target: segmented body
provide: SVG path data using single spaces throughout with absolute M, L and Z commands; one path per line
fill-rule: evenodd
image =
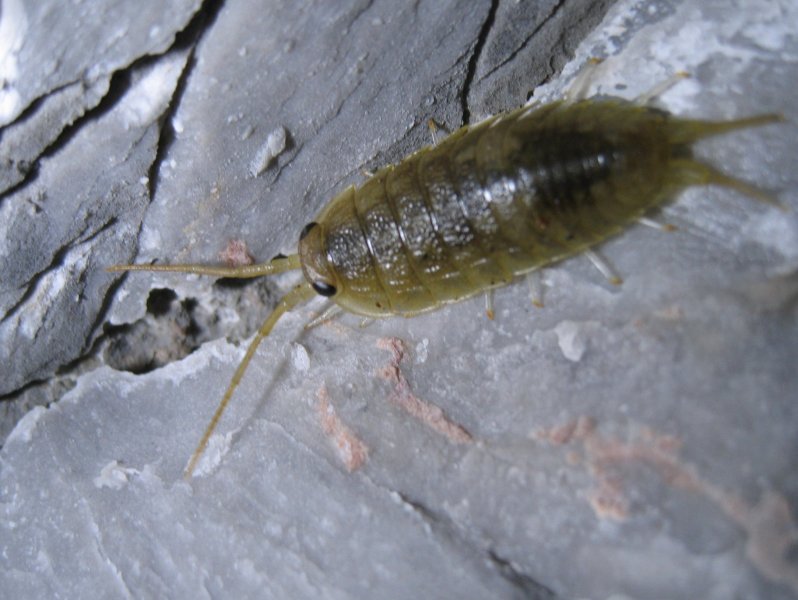
M 616 234 L 687 185 L 711 181 L 717 172 L 691 158 L 690 142 L 725 125 L 679 119 L 657 109 L 614 99 L 603 101 L 556 102 L 537 108 L 523 108 L 459 130 L 437 145 L 426 148 L 375 174 L 359 188 L 351 187 L 332 200 L 302 235 L 299 252 L 307 280 L 325 283 L 334 301 L 350 312 L 371 316 L 414 315 L 509 282 L 516 276 L 577 253 Z
M 165 265 L 117 265 L 111 271 L 177 271 L 243 279 L 302 268 L 305 279 L 280 301 L 250 344 L 187 467 L 190 476 L 258 346 L 286 311 L 320 293 L 347 311 L 368 316 L 415 315 L 510 282 L 514 277 L 586 250 L 622 230 L 690 185 L 715 184 L 730 187 L 763 201 L 778 204 L 769 194 L 692 157 L 692 143 L 704 137 L 783 120 L 779 115 L 760 115 L 731 121 L 713 122 L 679 118 L 637 101 L 568 99 L 533 108 L 526 107 L 462 128 L 437 145 L 420 150 L 395 165 L 382 169 L 358 188 L 351 187 L 334 198 L 300 234 L 298 253 L 262 264 L 228 268 L 191 264 Z

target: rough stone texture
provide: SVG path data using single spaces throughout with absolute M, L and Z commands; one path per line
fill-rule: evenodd
M 2 385 L 6 394 L 67 364 L 53 387 L 77 384 L 59 403 L 29 412 L 0 452 L 0 588 L 9 596 L 442 597 L 792 598 L 798 596 L 795 457 L 798 453 L 796 301 L 798 244 L 795 102 L 798 10 L 789 2 L 671 2 L 619 0 L 563 70 L 545 87 L 588 29 L 602 20 L 604 5 L 586 2 L 494 3 L 294 3 L 284 9 L 253 3 L 205 4 L 193 19 L 195 36 L 142 63 L 116 61 L 126 80 L 39 161 L 32 176 L 0 199 Z M 496 321 L 487 322 L 480 299 L 410 320 L 387 320 L 362 328 L 349 316 L 305 332 L 301 326 L 324 305 L 317 300 L 285 317 L 259 350 L 193 481 L 179 476 L 245 348 L 220 338 L 171 363 L 211 337 L 245 338 L 293 276 L 233 287 L 178 275 L 130 274 L 117 285 L 101 266 L 131 260 L 237 262 L 293 249 L 298 232 L 332 194 L 361 179 L 360 169 L 382 166 L 427 142 L 429 117 L 449 128 L 526 100 L 556 97 L 590 55 L 609 57 L 595 72 L 594 90 L 633 98 L 682 68 L 694 75 L 665 94 L 660 104 L 678 114 L 720 119 L 769 111 L 783 112 L 788 123 L 719 138 L 699 148 L 721 168 L 777 192 L 788 214 L 715 187 L 686 191 L 662 216 L 681 227 L 672 235 L 638 226 L 601 248 L 626 279 L 621 289 L 610 286 L 579 257 L 546 272 L 545 309 L 533 308 L 523 284 L 496 293 Z M 275 130 L 287 131 L 285 147 L 257 177 L 251 167 Z M 104 366 L 76 375 L 104 357 L 108 364 L 149 373 L 134 375 Z M 142 10 L 136 32 L 160 22 Z M 102 351 L 73 365 L 93 347 Z
M 177 32 L 184 28 L 199 6 L 199 0 L 181 0 L 164 4 L 153 0 L 133 3 L 123 1 L 83 2 L 26 2 L 22 0 L 7 0 L 3 5 L 3 20 L 0 31 L 0 75 L 4 83 L 0 95 L 0 126 L 7 126 L 0 141 L 0 192 L 28 178 L 36 160 L 57 140 L 64 130 L 96 105 L 107 94 L 113 74 L 148 55 L 159 55 L 173 44 Z
M 114 110 L 85 125 L 53 156 L 41 159 L 36 180 L 5 197 L 0 208 L 0 269 L 3 273 L 3 288 L 0 292 L 0 308 L 4 316 L 0 324 L 0 359 L 7 370 L 0 384 L 0 393 L 11 392 L 33 379 L 44 377 L 85 351 L 103 309 L 103 298 L 114 283 L 103 270 L 108 256 L 130 256 L 141 217 L 148 204 L 147 172 L 157 153 L 159 136 L 158 120 L 167 106 L 187 57 L 184 51 L 136 73 L 130 88 Z

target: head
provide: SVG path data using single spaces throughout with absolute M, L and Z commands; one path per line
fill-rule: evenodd
M 311 222 L 306 225 L 301 232 L 298 247 L 298 253 L 300 257 L 303 272 L 306 279 L 317 293 L 323 296 L 332 297 L 341 289 L 333 271 L 328 262 L 323 228 L 319 223 Z

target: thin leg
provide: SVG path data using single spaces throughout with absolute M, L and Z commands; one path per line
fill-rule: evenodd
M 440 128 L 437 124 L 433 119 L 429 119 L 427 123 L 429 130 L 433 146 L 437 145 L 440 139 L 440 135 L 439 132 Z
M 538 269 L 527 274 L 527 282 L 530 294 L 531 301 L 534 306 L 541 308 L 544 306 L 543 297 L 543 289 L 544 291 L 542 276 L 542 270 Z
M 331 304 L 320 314 L 305 325 L 305 329 L 310 329 L 330 320 L 342 312 L 344 311 L 338 304 Z
M 539 108 L 540 102 L 537 100 L 531 100 L 525 105 L 525 109 L 518 118 L 520 120 L 528 117 L 535 113 L 535 111 Z
M 637 221 L 641 224 L 660 231 L 665 232 L 673 232 L 679 229 L 676 225 L 666 223 L 661 223 L 653 219 L 645 217 L 642 217 Z
M 648 105 L 677 84 L 683 80 L 690 77 L 690 74 L 684 71 L 680 71 L 673 74 L 672 76 L 656 85 L 654 87 L 635 98 L 634 103 L 641 106 Z
M 576 76 L 567 90 L 563 93 L 563 98 L 566 103 L 573 103 L 585 99 L 588 95 L 592 77 L 594 76 L 597 66 L 603 62 L 602 59 L 593 57 L 589 59 Z
M 584 252 L 586 256 L 592 263 L 612 285 L 621 285 L 623 281 L 621 277 L 617 274 L 615 270 L 606 259 L 595 251 L 590 249 L 588 249 Z
M 495 316 L 494 305 L 494 289 L 488 289 L 485 294 L 485 307 L 486 315 L 489 320 L 494 320 Z
M 244 357 L 239 364 L 225 393 L 190 460 L 184 472 L 184 479 L 190 479 L 194 470 L 235 390 L 239 384 L 250 362 L 262 340 L 267 337 L 281 316 L 297 305 L 312 298 L 316 293 L 308 283 L 302 283 L 296 287 L 283 298 L 261 327 L 248 347 Z

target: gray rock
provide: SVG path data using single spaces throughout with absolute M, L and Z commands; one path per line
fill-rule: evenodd
M 105 228 L 84 226 L 80 202 L 61 209 L 57 225 L 24 231 L 59 261 L 49 272 L 29 246 L 13 260 L 43 273 L 28 292 L 22 275 L 1 289 L 7 312 L 4 365 L 26 350 L 23 314 L 81 322 L 73 306 L 33 302 L 60 286 L 80 285 L 94 326 L 52 333 L 45 347 L 76 337 L 75 359 L 95 340 L 102 359 L 137 370 L 170 363 L 140 376 L 103 366 L 75 378 L 76 386 L 58 403 L 29 412 L 0 451 L 0 588 L 17 597 L 62 596 L 388 597 L 797 598 L 796 443 L 798 240 L 795 105 L 791 102 L 797 52 L 794 3 L 756 1 L 730 11 L 724 2 L 618 1 L 581 45 L 561 76 L 540 87 L 567 58 L 560 53 L 544 58 L 536 30 L 566 53 L 600 16 L 579 3 L 527 4 L 422 3 L 404 9 L 388 2 L 280 7 L 224 4 L 188 58 L 167 53 L 183 76 L 160 88 L 172 101 L 129 92 L 61 147 L 74 169 L 47 180 L 47 160 L 37 180 L 14 193 L 76 188 L 116 190 L 131 208 Z M 254 358 L 192 481 L 180 475 L 243 353 L 251 329 L 296 279 L 289 274 L 237 288 L 183 275 L 130 274 L 114 287 L 101 266 L 130 260 L 138 233 L 138 261 L 267 260 L 280 250 L 294 250 L 298 233 L 330 196 L 362 177 L 359 170 L 382 166 L 427 143 L 430 117 L 447 128 L 523 101 L 531 92 L 542 101 L 557 97 L 590 56 L 607 56 L 592 79 L 595 92 L 634 98 L 683 68 L 693 74 L 661 97 L 660 105 L 680 115 L 720 119 L 771 111 L 784 112 L 788 123 L 724 136 L 698 148 L 720 168 L 777 193 L 786 213 L 721 188 L 691 188 L 665 210 L 662 219 L 681 227 L 671 234 L 636 226 L 601 248 L 626 281 L 621 288 L 611 286 L 580 256 L 544 273 L 546 308 L 532 307 L 524 284 L 496 292 L 496 321 L 486 321 L 481 298 L 415 318 L 379 321 L 364 328 L 350 315 L 306 331 L 302 326 L 325 306 L 318 299 L 284 317 Z M 112 157 L 138 134 L 147 152 L 130 167 L 92 171 L 82 160 L 92 139 Z M 286 130 L 286 145 L 256 178 L 249 169 L 273 131 Z M 154 126 L 125 135 L 122 114 L 144 97 Z M 50 373 L 26 356 L 2 380 L 24 371 Z M 137 79 L 140 85 L 165 65 L 159 61 Z M 96 238 L 114 246 L 79 251 Z M 11 215 L 17 203 L 5 197 L 0 212 Z M 105 319 L 114 325 L 102 337 L 95 325 Z M 96 127 L 94 135 L 79 146 L 81 131 Z
M 199 0 L 183 0 L 166 4 L 148 0 L 134 4 L 118 0 L 106 0 L 90 3 L 26 2 L 22 0 L 10 0 L 3 5 L 3 72 L 4 84 L 0 101 L 0 124 L 5 125 L 14 121 L 38 100 L 81 81 L 91 83 L 131 64 L 142 56 L 162 53 L 172 44 L 176 33 L 185 27 L 200 5 Z
M 4 128 L 0 146 L 0 191 L 6 192 L 36 172 L 37 160 L 45 149 L 50 147 L 59 137 L 63 130 L 85 114 L 87 110 L 95 107 L 109 90 L 110 77 L 104 77 L 89 85 L 81 81 L 66 85 L 42 98 L 30 116 L 11 123 Z
M 133 3 L 108 0 L 87 3 L 31 2 L 8 0 L 3 5 L 2 37 L 4 54 L 0 68 L 3 84 L 0 94 L 0 126 L 5 126 L 0 143 L 0 192 L 4 192 L 32 175 L 38 158 L 57 141 L 64 131 L 88 111 L 96 107 L 108 90 L 112 75 L 147 56 L 161 54 L 174 43 L 176 33 L 184 28 L 199 7 L 199 0 L 183 0 L 166 4 L 150 1 Z
M 42 378 L 86 352 L 102 313 L 104 296 L 114 283 L 102 268 L 110 261 L 131 257 L 139 225 L 149 199 L 147 176 L 158 149 L 160 118 L 168 106 L 187 56 L 179 53 L 137 73 L 128 93 L 112 111 L 80 129 L 72 140 L 52 156 L 42 160 L 37 179 L 6 197 L 0 207 L 0 269 L 3 273 L 3 286 L 0 295 L 0 360 L 4 366 L 0 393 L 8 393 L 33 380 Z

